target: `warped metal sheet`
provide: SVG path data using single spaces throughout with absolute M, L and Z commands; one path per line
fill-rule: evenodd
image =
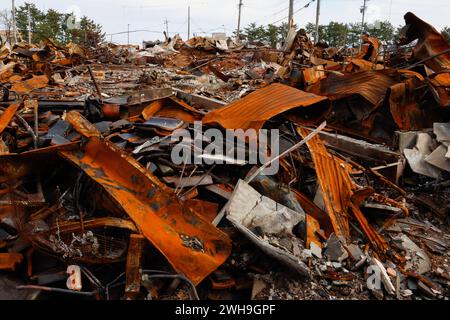
M 318 89 L 314 87 L 313 92 L 328 97 L 332 100 L 337 100 L 355 95 L 359 95 L 374 105 L 376 105 L 384 99 L 388 88 L 397 83 L 396 80 L 381 72 L 373 71 L 363 71 L 355 73 L 347 74 L 339 76 L 333 74 L 320 82 Z
M 319 184 L 322 190 L 323 199 L 335 233 L 337 235 L 342 235 L 348 240 L 350 236 L 348 219 L 351 212 L 355 217 L 371 244 L 378 254 L 392 258 L 396 261 L 401 261 L 401 257 L 393 251 L 383 237 L 369 223 L 359 208 L 360 204 L 368 197 L 375 194 L 373 189 L 369 188 L 364 188 L 356 184 L 351 178 L 352 166 L 341 159 L 329 153 L 318 135 L 316 136 L 307 143 L 311 153 L 315 168 Z M 298 131 L 301 136 L 305 137 L 311 132 L 307 129 L 299 127 Z
M 307 143 L 311 153 L 314 162 L 319 184 L 321 188 L 325 205 L 331 221 L 335 234 L 344 236 L 345 238 L 349 238 L 348 209 L 348 202 L 351 196 L 353 187 L 353 183 L 348 173 L 351 169 L 351 166 L 340 159 L 330 154 L 318 136 L 316 136 Z M 302 137 L 307 137 L 310 133 L 307 129 L 299 128 L 298 130 Z
M 195 214 L 186 206 L 181 203 L 172 190 L 163 184 L 146 170 L 133 158 L 123 153 L 114 145 L 92 136 L 82 150 L 66 152 L 60 152 L 61 156 L 77 166 L 98 183 L 112 196 L 131 218 L 145 237 L 163 254 L 177 271 L 182 273 L 197 284 L 222 264 L 227 258 L 231 251 L 231 242 L 225 234 Z
M 329 110 L 330 104 L 329 100 L 325 97 L 320 96 L 302 91 L 292 87 L 276 83 L 256 91 L 241 99 L 227 106 L 209 113 L 202 119 L 205 124 L 218 124 L 224 128 L 229 129 L 241 129 L 246 130 L 251 128 L 257 130 L 261 129 L 266 121 L 278 115 L 291 110 L 300 113 L 307 112 L 311 109 L 317 109 L 312 113 L 319 117 L 324 114 Z
M 420 60 L 428 58 L 450 49 L 450 46 L 444 38 L 441 33 L 436 30 L 433 26 L 422 20 L 409 11 L 404 17 L 406 25 L 405 30 L 406 41 L 411 42 L 418 39 L 418 43 L 413 50 L 413 54 L 415 58 Z M 450 52 L 437 56 L 424 62 L 429 67 L 436 72 L 448 70 L 450 63 Z
M 39 76 L 34 76 L 30 79 L 26 80 L 22 82 L 15 83 L 12 87 L 11 90 L 19 94 L 27 94 L 31 92 L 36 89 L 39 89 L 44 88 L 48 85 L 49 81 L 49 80 L 46 75 L 43 75 Z
M 415 99 L 414 91 L 415 87 L 411 81 L 404 82 L 393 85 L 389 90 L 389 102 L 391 114 L 396 124 L 400 130 L 409 130 L 407 131 L 419 130 L 427 127 L 431 125 L 430 121 L 427 121 L 427 114 L 426 116 Z

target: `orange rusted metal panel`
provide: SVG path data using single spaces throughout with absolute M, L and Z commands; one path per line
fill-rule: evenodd
M 334 231 L 329 217 L 326 212 L 325 212 L 320 208 L 305 195 L 302 193 L 294 189 L 291 190 L 295 195 L 301 206 L 304 210 L 307 215 L 313 217 L 320 224 L 320 228 L 324 230 L 324 235 L 328 238 Z
M 449 71 L 436 74 L 429 78 L 428 80 L 431 85 L 431 90 L 434 96 L 439 103 L 443 107 L 450 107 L 450 74 Z
M 20 105 L 18 104 L 13 104 L 6 109 L 0 117 L 0 134 L 1 134 L 11 121 L 18 109 Z
M 60 152 L 60 155 L 80 168 L 89 176 L 102 186 L 118 203 L 130 217 L 144 236 L 163 254 L 177 271 L 182 273 L 197 284 L 222 264 L 228 257 L 231 251 L 231 242 L 227 235 L 195 214 L 177 198 L 173 191 L 162 183 L 144 168 L 133 158 L 127 155 L 114 145 L 92 136 L 82 150 L 67 152 Z
M 66 121 L 72 125 L 77 132 L 84 136 L 88 138 L 93 137 L 101 137 L 101 134 L 96 127 L 80 114 L 79 112 L 75 111 L 71 111 L 66 114 L 65 119 Z
M 145 120 L 148 120 L 153 117 L 157 117 L 172 118 L 182 120 L 189 123 L 192 123 L 197 120 L 199 121 L 202 119 L 203 115 L 199 113 L 196 109 L 188 105 L 180 99 L 173 97 L 158 100 L 151 103 L 142 111 L 142 115 Z
M 156 114 L 163 106 L 163 99 L 159 99 L 159 100 L 151 102 L 147 107 L 146 106 L 142 112 L 142 115 L 145 120 L 148 120 Z
M 419 18 L 409 11 L 404 17 L 406 24 L 406 42 L 411 42 L 418 39 L 418 43 L 413 50 L 413 57 L 419 60 L 425 59 L 450 49 L 450 45 L 444 38 L 441 33 L 437 31 L 434 27 Z M 450 52 L 438 56 L 423 62 L 435 72 L 448 70 L 450 65 Z
M 22 254 L 18 253 L 0 253 L 0 270 L 9 270 L 14 271 L 16 267 L 16 265 L 21 263 L 23 259 L 23 258 Z
M 330 154 L 317 135 L 307 143 L 311 153 L 315 166 L 318 182 L 321 188 L 325 205 L 336 235 L 341 235 L 348 239 L 350 235 L 349 231 L 348 216 L 348 202 L 352 193 L 352 182 L 348 172 L 351 171 L 351 166 L 340 159 Z M 299 128 L 298 131 L 304 138 L 310 134 L 310 130 Z
M 141 276 L 142 262 L 143 250 L 145 242 L 145 237 L 139 234 L 131 234 L 128 249 L 127 261 L 126 268 L 126 275 L 125 296 L 129 299 L 134 299 L 138 297 L 140 291 L 141 283 Z
M 333 74 L 321 81 L 318 85 L 311 88 L 311 92 L 329 97 L 332 100 L 337 100 L 355 95 L 360 95 L 369 102 L 374 105 L 376 105 L 384 99 L 387 91 L 390 87 L 397 83 L 395 79 L 387 75 L 380 71 L 362 71 L 360 72 L 352 73 L 339 76 Z
M 428 126 L 429 125 L 426 121 L 427 118 L 420 107 L 415 98 L 414 91 L 415 87 L 413 83 L 412 79 L 407 80 L 407 81 L 393 85 L 389 91 L 389 102 L 391 115 L 400 130 L 419 130 Z
M 310 150 L 315 166 L 318 182 L 322 190 L 323 199 L 335 233 L 349 239 L 349 230 L 348 217 L 351 212 L 359 223 L 363 231 L 378 254 L 384 257 L 389 257 L 400 263 L 401 257 L 392 250 L 382 236 L 370 225 L 358 206 L 367 198 L 374 194 L 374 190 L 370 188 L 364 188 L 356 184 L 349 175 L 352 171 L 352 166 L 336 156 L 330 154 L 317 135 L 307 143 Z M 310 133 L 309 129 L 299 128 L 298 131 L 304 138 Z M 390 205 L 395 205 L 395 201 L 390 201 Z
M 307 111 L 307 109 L 319 107 L 319 104 L 325 105 L 325 110 L 328 110 L 330 103 L 326 97 L 318 96 L 314 94 L 305 92 L 292 87 L 276 83 L 254 92 L 243 98 L 229 105 L 209 113 L 203 119 L 204 124 L 217 124 L 227 129 L 241 129 L 246 130 L 251 128 L 257 130 L 261 129 L 266 121 L 285 112 L 298 108 L 302 113 Z M 317 115 L 317 110 L 313 113 Z
M 199 216 L 203 218 L 206 221 L 212 223 L 212 222 L 216 217 L 218 213 L 219 204 L 202 200 L 194 199 L 190 199 L 185 201 L 186 205 L 194 212 Z
M 311 243 L 314 243 L 313 242 L 318 246 L 322 248 L 323 247 L 322 242 L 321 243 L 319 236 L 318 238 L 318 233 L 320 233 L 320 225 L 318 221 L 316 219 L 309 215 L 307 215 L 306 218 L 306 248 L 311 248 Z
M 36 89 L 40 89 L 46 87 L 48 84 L 49 80 L 46 75 L 42 75 L 40 76 L 34 76 L 30 79 L 20 82 L 16 83 L 12 86 L 11 90 L 18 93 L 19 94 L 27 94 L 31 92 Z

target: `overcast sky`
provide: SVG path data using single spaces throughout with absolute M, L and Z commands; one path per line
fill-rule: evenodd
M 62 12 L 73 12 L 90 17 L 103 26 L 103 30 L 108 34 L 126 31 L 130 23 L 130 30 L 149 30 L 131 33 L 130 43 L 140 44 L 144 40 L 163 39 L 162 30 L 166 29 L 163 21 L 167 18 L 170 33 L 179 33 L 183 38 L 187 38 L 187 7 L 191 6 L 191 32 L 200 35 L 226 31 L 230 35 L 237 27 L 238 0 L 76 0 L 72 1 L 50 0 L 16 0 L 16 5 L 21 5 L 26 2 L 33 2 L 41 9 L 47 9 L 52 8 Z M 404 25 L 403 16 L 407 11 L 411 11 L 440 30 L 445 26 L 450 24 L 450 0 L 435 0 L 431 1 L 417 0 L 368 0 L 367 21 L 372 23 L 376 20 L 389 20 L 395 26 Z M 274 23 L 278 24 L 287 20 L 289 0 L 243 0 L 242 19 L 243 27 L 252 22 L 260 24 Z M 321 0 L 321 7 L 320 24 L 326 24 L 331 21 L 346 22 L 361 22 L 361 16 L 360 9 L 364 0 Z M 301 28 L 309 22 L 315 22 L 316 3 L 309 0 L 296 0 L 294 3 L 295 21 Z M 127 43 L 127 34 L 111 36 L 114 42 Z M 8 4 L 9 0 L 1 0 L 3 5 Z M 306 8 L 302 9 L 308 2 L 312 3 Z

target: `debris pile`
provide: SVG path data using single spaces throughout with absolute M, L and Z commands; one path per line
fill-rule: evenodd
M 365 36 L 361 53 L 312 43 L 304 30 L 290 30 L 282 50 L 275 50 L 256 43 L 236 43 L 230 39 L 194 37 L 185 42 L 178 36 L 159 43 L 147 43 L 145 49 L 107 44 L 96 49 L 82 48 L 70 43 L 65 49 L 48 40 L 38 46 L 21 44 L 0 49 L 0 271 L 0 298 L 5 291 L 12 299 L 36 299 L 70 294 L 91 299 L 394 299 L 449 299 L 449 270 L 450 144 L 450 47 L 434 28 L 408 12 L 402 42 L 395 51 L 383 51 L 377 39 Z

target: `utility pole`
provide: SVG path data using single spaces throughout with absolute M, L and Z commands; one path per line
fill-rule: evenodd
M 127 44 L 130 45 L 130 24 L 128 24 L 127 27 Z
M 239 39 L 240 33 L 241 17 L 241 13 L 243 4 L 242 0 L 239 0 L 239 3 L 238 8 L 239 6 L 238 15 L 238 21 L 237 32 L 236 34 L 238 39 Z
M 370 0 L 364 0 L 363 5 L 361 9 L 362 16 L 361 33 L 361 38 L 364 32 L 365 15 L 365 13 L 367 8 L 366 3 Z M 360 41 L 360 46 L 362 46 L 362 38 Z
M 31 24 L 31 10 L 29 4 L 28 5 L 28 41 L 30 45 L 32 43 L 32 39 Z
M 169 23 L 166 17 L 164 23 L 166 27 L 166 32 L 168 38 L 169 36 Z
M 18 43 L 17 42 L 17 29 L 16 25 L 15 8 L 15 2 L 16 1 L 12 0 L 12 18 L 13 30 L 13 34 L 14 44 Z
M 289 31 L 293 26 L 294 24 L 294 16 L 293 18 L 294 12 L 294 0 L 289 0 L 289 14 L 288 27 Z
M 317 1 L 316 18 L 315 40 L 316 44 L 318 43 L 320 39 L 319 38 L 319 26 L 320 8 L 320 0 L 315 0 Z
M 190 38 L 190 6 L 188 6 L 188 38 L 187 40 L 191 39 Z

